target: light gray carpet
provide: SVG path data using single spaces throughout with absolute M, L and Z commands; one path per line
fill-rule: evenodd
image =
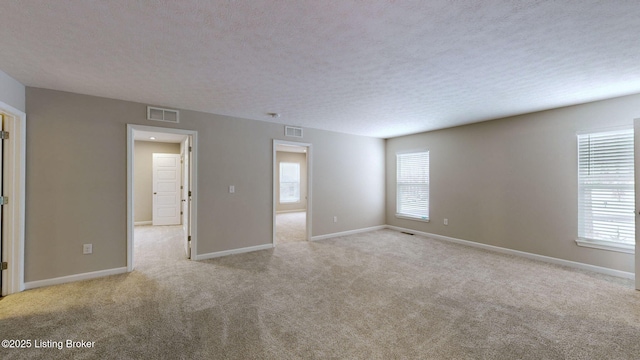
M 276 245 L 280 244 L 293 242 L 306 241 L 306 214 L 305 210 L 300 212 L 289 212 L 276 214 Z
M 76 340 L 95 341 L 95 349 L 0 349 L 0 359 L 44 358 L 53 359 L 462 359 L 638 359 L 640 354 L 640 295 L 629 281 L 503 255 L 388 230 L 320 241 L 283 244 L 274 249 L 198 262 L 185 260 L 179 238 L 159 250 L 151 232 L 137 238 L 137 270 L 132 273 L 27 291 L 0 300 L 0 337 L 13 339 Z

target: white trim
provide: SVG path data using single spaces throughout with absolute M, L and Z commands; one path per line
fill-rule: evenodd
M 430 222 L 430 218 L 426 217 L 421 217 L 408 215 L 404 214 L 397 213 L 396 212 L 395 217 L 401 219 L 417 221 L 424 222 Z
M 2 252 L 4 261 L 8 262 L 8 271 L 2 271 L 2 288 L 0 292 L 3 296 L 25 290 L 24 277 L 24 268 L 25 258 L 24 254 L 25 234 L 25 202 L 26 136 L 26 114 L 19 110 L 3 102 L 0 102 L 0 111 L 6 118 L 6 129 L 11 134 L 3 154 L 7 172 L 5 175 L 4 196 L 9 196 L 9 203 L 4 206 L 5 220 L 3 228 L 4 247 Z
M 198 192 L 197 188 L 198 182 L 198 174 L 197 170 L 198 166 L 198 131 L 130 124 L 127 124 L 127 271 L 133 271 L 133 249 L 134 209 L 133 192 L 134 154 L 135 138 L 134 133 L 138 131 L 166 133 L 181 135 L 191 136 L 192 141 L 191 145 L 192 149 L 191 156 L 193 165 L 191 171 L 193 176 L 192 183 L 192 195 L 191 202 L 192 206 L 191 215 L 191 249 L 192 259 L 197 256 L 197 212 Z
M 429 148 L 425 147 L 418 147 L 420 148 L 408 149 L 394 152 L 396 156 L 399 155 L 416 153 L 425 152 L 429 152 L 430 150 Z
M 613 242 L 598 240 L 579 238 L 575 240 L 578 246 L 594 248 L 598 249 L 624 253 L 631 254 L 635 254 L 635 244 L 625 244 Z
M 631 125 L 618 125 L 620 126 L 599 127 L 588 129 L 583 129 L 576 131 L 576 135 L 585 135 L 594 133 L 605 132 L 611 132 L 622 131 L 633 130 L 635 126 Z
M 346 236 L 361 233 L 374 231 L 381 230 L 387 228 L 387 225 L 380 225 L 371 227 L 352 230 L 345 231 L 336 233 L 332 233 L 323 235 L 315 236 L 311 238 L 312 241 L 316 241 L 328 239 L 332 238 Z
M 216 258 L 231 255 L 264 250 L 275 248 L 273 244 L 265 244 L 263 245 L 254 246 L 248 247 L 228 250 L 210 253 L 198 255 L 196 255 L 194 260 L 204 260 Z
M 134 226 L 141 226 L 152 225 L 152 221 L 136 221 L 138 222 L 134 222 Z
M 122 274 L 128 272 L 126 267 L 117 268 L 97 271 L 66 276 L 54 278 L 43 280 L 34 281 L 25 283 L 25 290 L 48 286 L 56 285 L 73 282 L 98 278 L 108 276 Z
M 312 240 L 312 172 L 312 143 L 303 143 L 284 140 L 273 139 L 272 164 L 272 242 L 272 246 L 276 246 L 276 214 L 277 216 L 276 204 L 278 203 L 276 186 L 278 186 L 277 179 L 277 171 L 279 171 L 279 167 L 277 165 L 277 149 L 278 145 L 285 145 L 303 147 L 307 148 L 306 156 L 307 174 L 307 182 L 306 229 L 306 240 Z
M 626 272 L 608 268 L 572 261 L 545 256 L 516 250 L 496 246 L 465 240 L 429 233 L 393 226 L 387 226 L 387 228 L 398 231 L 405 232 L 454 243 L 473 247 L 500 253 L 507 254 L 558 265 L 614 276 L 629 279 L 635 279 L 634 273 Z

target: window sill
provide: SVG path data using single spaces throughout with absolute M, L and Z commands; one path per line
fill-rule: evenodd
M 402 214 L 395 214 L 396 218 L 411 220 L 425 222 L 429 222 L 429 218 L 425 217 L 420 217 Z
M 617 243 L 609 241 L 598 240 L 579 238 L 575 240 L 578 246 L 594 248 L 598 249 L 631 254 L 635 254 L 635 245 L 629 244 L 625 244 Z

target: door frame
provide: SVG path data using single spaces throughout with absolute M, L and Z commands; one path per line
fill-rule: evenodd
M 280 185 L 277 180 L 277 175 L 279 170 L 277 162 L 277 145 L 286 145 L 303 147 L 307 147 L 307 195 L 306 218 L 306 236 L 305 240 L 310 241 L 312 237 L 312 143 L 305 143 L 273 139 L 272 168 L 272 181 L 273 185 L 272 190 L 273 199 L 272 204 L 272 245 L 276 247 L 276 214 L 277 216 L 276 205 L 279 200 L 277 197 L 278 192 L 276 188 Z
M 192 204 L 189 192 L 192 188 L 192 184 L 191 180 L 192 176 L 191 171 L 193 165 L 192 160 L 192 156 L 190 156 L 191 149 L 190 151 L 192 141 L 190 136 L 188 136 L 180 143 L 181 169 L 182 173 L 181 182 L 181 220 L 183 231 L 183 238 L 186 257 L 191 259 L 190 237 L 191 231 L 191 208 Z
M 190 136 L 192 149 L 191 154 L 191 172 L 192 176 L 191 181 L 192 190 L 191 203 L 191 259 L 195 259 L 195 254 L 197 254 L 197 205 L 198 193 L 197 189 L 198 177 L 197 173 L 198 145 L 197 131 L 181 129 L 150 126 L 131 124 L 127 124 L 127 272 L 133 271 L 134 241 L 134 200 L 133 195 L 134 191 L 133 182 L 135 150 L 135 131 L 163 133 Z
M 8 269 L 2 272 L 2 287 L 0 291 L 2 296 L 24 291 L 24 269 L 25 223 L 26 137 L 26 114 L 19 110 L 3 102 L 0 102 L 0 111 L 5 117 L 5 130 L 9 132 L 10 136 L 3 152 L 3 160 L 6 172 L 4 176 L 4 196 L 9 196 L 9 203 L 3 206 L 2 247 L 2 261 L 8 262 Z

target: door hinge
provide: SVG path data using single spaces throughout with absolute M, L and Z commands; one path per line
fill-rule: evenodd
M 5 140 L 9 139 L 9 132 L 7 131 L 0 131 L 0 139 Z
M 192 192 L 190 190 L 188 193 L 189 198 L 190 197 L 192 196 Z
M 193 147 L 189 146 L 188 151 L 191 152 L 192 152 L 192 148 Z
M 8 268 L 8 264 L 7 262 L 3 262 L 2 261 L 0 270 L 7 270 Z
M 183 211 L 182 212 L 181 210 L 180 215 L 183 215 Z
M 0 196 L 0 206 L 5 205 L 9 203 L 9 199 L 8 196 Z

